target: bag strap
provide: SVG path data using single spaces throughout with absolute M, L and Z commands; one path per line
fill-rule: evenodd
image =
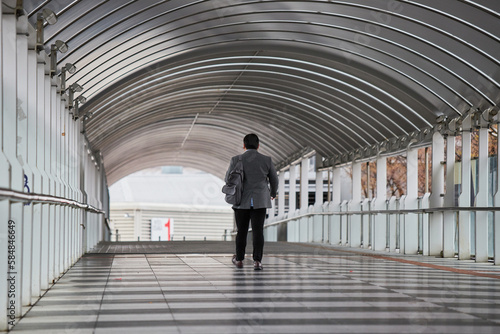
M 244 171 L 242 159 L 242 155 L 241 153 L 238 157 L 238 163 L 240 163 L 241 170 Z

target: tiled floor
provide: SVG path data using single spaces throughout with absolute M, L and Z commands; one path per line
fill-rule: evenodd
M 83 258 L 59 280 L 13 329 L 15 333 L 220 333 L 500 333 L 500 269 L 490 264 L 479 264 L 469 261 L 354 251 L 348 248 L 336 248 L 276 243 L 267 243 L 263 271 L 254 271 L 251 261 L 246 260 L 244 269 L 237 269 L 231 263 L 232 243 L 181 243 L 165 245 L 169 250 L 138 254 L 113 253 L 119 245 L 99 249 Z M 137 252 L 141 244 L 135 244 Z

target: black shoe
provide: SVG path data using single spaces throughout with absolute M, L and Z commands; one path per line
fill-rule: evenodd
M 263 270 L 263 269 L 262 265 L 260 261 L 254 261 L 254 270 Z
M 232 262 L 237 268 L 243 268 L 243 262 L 241 261 L 237 261 L 236 259 L 236 255 L 233 255 Z

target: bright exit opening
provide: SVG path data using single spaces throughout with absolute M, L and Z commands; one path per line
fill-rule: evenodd
M 230 240 L 230 234 L 233 229 L 233 213 L 231 207 L 224 201 L 224 197 L 221 191 L 223 180 L 211 174 L 194 169 L 175 166 L 165 166 L 143 170 L 132 174 L 120 180 L 109 187 L 110 197 L 110 226 L 112 233 L 111 241 L 155 241 Z

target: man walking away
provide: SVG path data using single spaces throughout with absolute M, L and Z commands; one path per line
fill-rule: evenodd
M 271 157 L 263 155 L 258 152 L 259 144 L 259 137 L 255 134 L 249 134 L 244 137 L 243 143 L 245 152 L 242 155 L 242 159 L 244 175 L 242 196 L 240 204 L 232 207 L 235 213 L 235 218 L 237 227 L 236 246 L 236 253 L 233 257 L 233 262 L 237 268 L 243 267 L 247 237 L 250 222 L 251 222 L 253 238 L 253 257 L 255 270 L 262 270 L 262 263 L 264 240 L 263 230 L 266 213 L 267 208 L 271 208 L 271 202 L 276 196 L 278 185 L 278 177 L 274 166 Z M 230 172 L 239 160 L 239 156 L 235 156 L 231 160 L 229 168 L 226 174 L 226 182 Z

